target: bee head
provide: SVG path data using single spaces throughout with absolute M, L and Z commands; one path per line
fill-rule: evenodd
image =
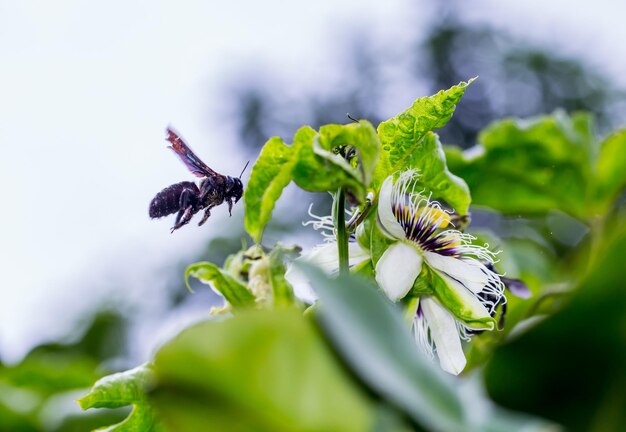
M 243 194 L 243 186 L 242 181 L 238 178 L 229 177 L 227 181 L 226 195 L 235 199 L 235 203 L 239 201 Z

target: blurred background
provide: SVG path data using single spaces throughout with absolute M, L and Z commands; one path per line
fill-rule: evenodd
M 475 144 L 478 132 L 495 119 L 510 116 L 527 117 L 563 109 L 568 112 L 584 110 L 595 114 L 599 136 L 624 123 L 626 108 L 626 56 L 622 55 L 626 29 L 621 22 L 626 6 L 609 0 L 586 2 L 551 1 L 501 2 L 491 0 L 438 2 L 433 0 L 373 2 L 343 1 L 291 2 L 273 0 L 262 2 L 108 2 L 104 4 L 75 1 L 47 3 L 27 1 L 0 4 L 0 141 L 3 151 L 0 163 L 3 197 L 0 286 L 0 365 L 13 382 L 40 380 L 36 391 L 0 398 L 0 412 L 22 413 L 27 426 L 29 412 L 47 399 L 48 408 L 39 411 L 51 429 L 70 430 L 58 408 L 73 410 L 71 393 L 51 402 L 48 397 L 61 391 L 87 387 L 101 374 L 131 367 L 150 359 L 150 353 L 183 326 L 206 315 L 216 299 L 206 288 L 189 295 L 181 281 L 185 266 L 200 259 L 220 263 L 249 239 L 243 234 L 243 202 L 237 204 L 230 219 L 225 206 L 216 209 L 206 225 L 199 228 L 193 223 L 170 235 L 173 217 L 150 221 L 147 212 L 149 200 L 168 184 L 194 179 L 166 147 L 164 128 L 172 124 L 204 161 L 220 173 L 236 176 L 270 136 L 279 135 L 288 141 L 301 124 L 347 123 L 347 114 L 377 123 L 407 108 L 414 99 L 479 75 L 479 79 L 469 88 L 450 124 L 440 131 L 442 142 L 468 148 Z M 277 241 L 313 244 L 316 233 L 301 234 L 307 210 L 283 198 L 264 241 L 269 245 Z M 314 213 L 329 214 L 326 199 L 294 190 L 286 191 L 300 202 L 314 202 Z M 475 226 L 507 225 L 501 219 L 476 210 Z M 566 254 L 577 240 L 566 239 L 548 244 L 554 254 Z M 69 381 L 60 371 L 85 371 Z

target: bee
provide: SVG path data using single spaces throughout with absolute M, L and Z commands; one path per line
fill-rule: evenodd
M 200 160 L 190 148 L 174 130 L 167 128 L 167 140 L 171 143 L 169 147 L 195 176 L 201 178 L 199 185 L 191 181 L 185 181 L 166 187 L 155 196 L 150 203 L 149 210 L 149 218 L 160 218 L 177 212 L 175 223 L 171 229 L 171 233 L 189 223 L 193 216 L 204 208 L 204 214 L 197 226 L 203 225 L 210 218 L 212 208 L 221 205 L 225 200 L 228 204 L 229 214 L 232 214 L 233 204 L 238 202 L 243 194 L 243 185 L 240 179 L 248 164 L 247 163 L 239 177 L 231 177 L 220 174 L 213 170 Z

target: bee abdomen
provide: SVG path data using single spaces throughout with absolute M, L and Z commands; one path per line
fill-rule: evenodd
M 185 181 L 166 187 L 154 197 L 150 203 L 149 210 L 149 216 L 152 218 L 160 218 L 174 213 L 180 210 L 180 197 L 184 190 L 190 190 L 195 195 L 199 194 L 199 190 L 196 184 L 188 181 Z

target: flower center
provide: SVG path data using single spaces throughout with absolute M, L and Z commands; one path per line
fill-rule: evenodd
M 395 199 L 392 203 L 392 213 L 403 229 L 407 239 L 417 244 L 422 251 L 435 252 L 444 255 L 454 256 L 459 254 L 457 247 L 461 245 L 461 239 L 451 230 L 441 232 L 440 230 L 449 226 L 451 222 L 449 213 L 442 209 L 438 203 L 420 195 L 410 195 L 406 194 L 394 197 L 402 199 Z

